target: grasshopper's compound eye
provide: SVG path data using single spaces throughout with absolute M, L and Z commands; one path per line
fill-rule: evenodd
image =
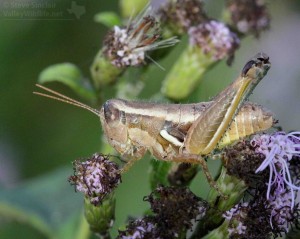
M 118 123 L 126 124 L 126 119 L 124 111 L 121 111 L 117 106 L 115 103 L 116 100 L 107 100 L 103 106 L 103 111 L 105 120 L 107 124 Z
M 109 100 L 108 101 L 107 100 L 103 106 L 104 114 L 104 115 L 106 123 L 115 122 L 120 120 L 120 110 L 115 107 L 113 102 Z

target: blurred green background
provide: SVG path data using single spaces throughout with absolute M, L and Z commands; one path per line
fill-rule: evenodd
M 73 188 L 68 185 L 67 177 L 72 174 L 72 161 L 81 157 L 87 157 L 99 151 L 102 131 L 99 120 L 92 115 L 80 109 L 49 100 L 32 94 L 39 74 L 46 67 L 56 63 L 71 62 L 80 67 L 86 77 L 89 77 L 89 68 L 95 55 L 101 46 L 104 35 L 108 29 L 92 20 L 95 14 L 102 11 L 118 11 L 118 1 L 73 1 L 85 11 L 78 15 L 72 13 L 72 1 L 50 1 L 52 5 L 30 6 L 31 16 L 19 15 L 27 9 L 19 3 L 29 2 L 12 0 L 0 2 L 0 109 L 0 188 L 2 195 L 9 194 L 13 202 L 17 197 L 21 204 L 25 195 L 21 193 L 17 194 L 14 189 L 30 188 L 44 192 L 45 203 L 54 208 L 65 195 L 71 196 L 67 205 L 64 204 L 57 208 L 57 216 L 49 219 L 52 223 L 63 221 L 68 215 L 59 216 L 65 206 L 70 211 L 80 213 L 82 195 L 73 193 Z M 261 104 L 274 112 L 284 130 L 300 130 L 300 62 L 300 6 L 299 1 L 275 1 L 269 3 L 272 18 L 271 29 L 261 35 L 259 40 L 249 37 L 243 40 L 231 69 L 223 62 L 207 74 L 199 89 L 186 101 L 208 100 L 235 78 L 246 61 L 259 51 L 265 51 L 270 57 L 272 67 L 268 75 L 256 89 L 250 100 Z M 142 201 L 143 196 L 150 193 L 147 175 L 149 164 L 148 160 L 141 160 L 126 175 L 117 191 L 117 215 L 116 228 L 124 223 L 128 215 L 140 216 L 148 205 Z M 145 99 L 160 89 L 160 82 L 184 45 L 183 41 L 177 46 L 176 50 L 160 63 L 167 71 L 163 71 L 157 67 L 151 67 L 142 96 Z M 0 219 L 0 238 L 45 238 L 40 234 L 19 222 L 14 222 L 10 220 Z M 208 15 L 219 18 L 224 1 L 207 1 Z M 51 88 L 55 89 L 71 97 L 77 98 L 69 89 L 59 84 L 51 84 Z M 39 179 L 44 175 L 62 168 L 66 168 L 50 181 Z M 59 187 L 63 188 L 61 195 L 51 196 L 51 188 Z M 203 189 L 193 185 L 194 193 L 205 196 Z M 46 17 L 40 14 L 47 8 L 53 15 Z M 21 237 L 19 231 L 16 235 L 16 228 L 22 232 Z

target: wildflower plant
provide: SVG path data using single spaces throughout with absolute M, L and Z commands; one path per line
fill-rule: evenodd
M 128 22 L 127 26 L 113 26 L 113 29 L 109 31 L 105 38 L 103 47 L 99 52 L 92 65 L 91 70 L 92 77 L 95 85 L 99 87 L 117 80 L 115 79 L 124 72 L 125 68 L 131 66 L 138 66 L 146 63 L 147 58 L 150 59 L 148 52 L 156 49 L 168 47 L 175 45 L 178 41 L 175 36 L 167 39 L 162 39 L 160 24 L 154 14 L 151 6 L 147 6 L 144 10 L 133 19 Z M 106 75 L 102 72 L 108 73 Z
M 220 141 L 213 153 L 206 155 L 206 159 L 220 159 L 221 163 L 216 180 L 217 187 L 224 193 L 223 198 L 213 187 L 203 199 L 198 195 L 203 186 L 196 176 L 201 170 L 199 165 L 151 160 L 149 179 L 151 190 L 143 199 L 150 204 L 143 215 L 127 215 L 130 220 L 124 221 L 122 225 L 115 225 L 115 211 L 120 207 L 127 208 L 122 198 L 115 197 L 124 173 L 123 162 L 131 159 L 124 157 L 113 157 L 117 154 L 108 143 L 103 141 L 98 153 L 94 154 L 86 160 L 75 160 L 73 164 L 74 174 L 67 179 L 81 199 L 81 205 L 84 209 L 83 217 L 80 223 L 78 237 L 72 238 L 89 239 L 92 233 L 101 238 L 139 239 L 148 238 L 190 238 L 275 238 L 288 233 L 299 224 L 299 204 L 297 198 L 300 187 L 300 132 L 286 132 L 273 129 L 267 132 L 254 131 L 254 135 L 231 142 L 225 148 Z M 234 63 L 234 56 L 238 49 L 243 47 L 243 37 L 250 35 L 263 37 L 263 32 L 269 28 L 270 17 L 266 3 L 262 1 L 226 1 L 222 19 L 213 19 L 206 11 L 202 0 L 169 0 L 153 9 L 149 2 L 141 7 L 141 1 L 130 0 L 130 6 L 136 5 L 140 12 L 130 14 L 125 0 L 120 0 L 120 11 L 124 16 L 106 12 L 97 14 L 95 19 L 109 28 L 90 68 L 91 80 L 87 80 L 76 65 L 69 63 L 63 63 L 48 67 L 40 75 L 39 84 L 57 81 L 68 86 L 82 98 L 99 107 L 108 99 L 126 95 L 130 98 L 141 98 L 140 92 L 146 91 L 140 83 L 151 74 L 151 70 L 160 69 L 158 61 L 171 54 L 174 47 L 183 37 L 187 38 L 187 44 L 182 43 L 183 49 L 176 59 L 172 59 L 172 66 L 165 73 L 165 78 L 160 80 L 155 93 L 146 94 L 149 99 L 157 99 L 167 102 L 180 102 L 189 97 L 196 88 L 201 87 L 201 81 L 205 74 L 222 61 L 227 61 L 227 67 Z M 84 108 L 88 108 L 82 104 L 63 96 L 63 101 Z M 126 113 L 115 114 L 109 111 L 110 117 L 119 117 L 121 121 L 126 119 Z M 269 112 L 264 116 L 269 120 L 274 116 Z M 48 238 L 61 238 L 53 236 L 51 231 L 47 233 Z M 139 146 L 135 145 L 131 152 L 138 152 Z M 191 183 L 200 191 L 192 191 Z M 98 115 L 100 111 L 88 109 Z M 115 139 L 108 140 L 112 145 Z M 120 148 L 125 148 L 124 144 L 120 144 Z M 258 120 L 254 115 L 251 120 Z M 126 165 L 134 163 L 134 159 Z M 118 125 L 113 128 L 118 131 Z M 255 105 L 247 104 L 251 108 Z

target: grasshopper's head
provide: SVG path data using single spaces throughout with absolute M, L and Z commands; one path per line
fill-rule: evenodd
M 121 100 L 116 99 L 112 99 L 105 102 L 100 111 L 100 120 L 106 137 L 108 141 L 118 152 L 122 154 L 126 149 L 126 144 L 128 140 L 128 134 L 127 130 L 125 114 L 122 110 L 123 101 Z
M 253 79 L 256 81 L 258 81 L 262 79 L 267 73 L 270 68 L 271 64 L 269 61 L 269 56 L 266 54 L 261 52 L 257 54 L 254 57 L 246 63 L 242 71 L 242 77 L 245 77 Z

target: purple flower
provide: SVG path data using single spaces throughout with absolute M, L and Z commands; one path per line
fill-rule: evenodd
M 273 195 L 271 195 L 269 200 L 268 202 L 270 206 L 271 211 L 271 215 L 270 220 L 272 228 L 274 222 L 280 229 L 285 231 L 287 232 L 289 228 L 289 222 L 293 221 L 294 213 L 294 211 L 290 206 L 292 202 L 292 198 L 293 198 L 291 191 L 284 191 L 280 190 L 276 190 Z
M 211 56 L 215 60 L 220 60 L 228 57 L 228 58 L 232 57 L 236 49 L 238 48 L 240 41 L 236 34 L 230 31 L 230 30 L 224 23 L 213 20 L 206 22 L 190 28 L 188 32 L 191 46 L 195 45 L 201 48 L 203 53 Z
M 151 15 L 152 9 L 149 7 L 130 23 L 126 28 L 122 28 L 118 26 L 114 26 L 113 30 L 109 32 L 104 42 L 104 53 L 106 57 L 110 60 L 112 64 L 120 68 L 125 67 L 132 66 L 136 66 L 140 65 L 144 63 L 147 56 L 146 53 L 153 50 L 173 46 L 180 41 L 175 37 L 163 40 L 160 40 L 161 36 L 159 23 L 154 16 Z
M 121 181 L 121 176 L 120 171 L 117 164 L 109 160 L 109 157 L 99 154 L 95 154 L 84 162 L 77 160 L 73 162 L 74 168 L 74 175 L 69 177 L 69 182 L 75 186 L 75 190 L 78 191 L 83 192 L 87 198 L 89 198 L 90 202 L 95 205 L 100 204 L 104 197 L 111 193 L 117 186 Z
M 231 209 L 227 211 L 223 214 L 223 217 L 228 226 L 227 230 L 229 234 L 230 238 L 271 238 L 271 233 L 275 239 L 276 238 L 283 233 L 287 233 L 293 224 L 297 225 L 299 218 L 299 203 L 293 209 L 290 207 L 292 198 L 290 190 L 281 191 L 277 190 L 273 191 L 269 200 L 265 200 L 265 195 L 256 189 L 251 191 L 254 193 L 251 197 L 250 201 L 240 203 L 236 205 Z
M 223 217 L 230 222 L 229 225 L 228 230 L 229 236 L 236 235 L 242 235 L 246 233 L 247 227 L 244 223 L 244 221 L 247 216 L 248 211 L 249 207 L 249 203 L 246 202 L 235 205 L 232 209 L 231 209 L 227 211 L 223 214 Z
M 272 189 L 275 190 L 276 195 L 286 192 L 286 188 L 290 190 L 290 199 L 291 197 L 290 207 L 293 208 L 295 203 L 294 201 L 295 197 L 295 190 L 300 190 L 300 186 L 295 185 L 294 180 L 290 172 L 290 162 L 293 157 L 300 157 L 300 132 L 292 132 L 287 134 L 283 132 L 278 132 L 271 135 L 264 134 L 255 136 L 250 143 L 255 147 L 255 151 L 264 155 L 265 158 L 261 165 L 257 168 L 256 173 L 258 173 L 264 170 L 269 166 L 269 176 L 267 194 L 267 199 L 271 201 Z

